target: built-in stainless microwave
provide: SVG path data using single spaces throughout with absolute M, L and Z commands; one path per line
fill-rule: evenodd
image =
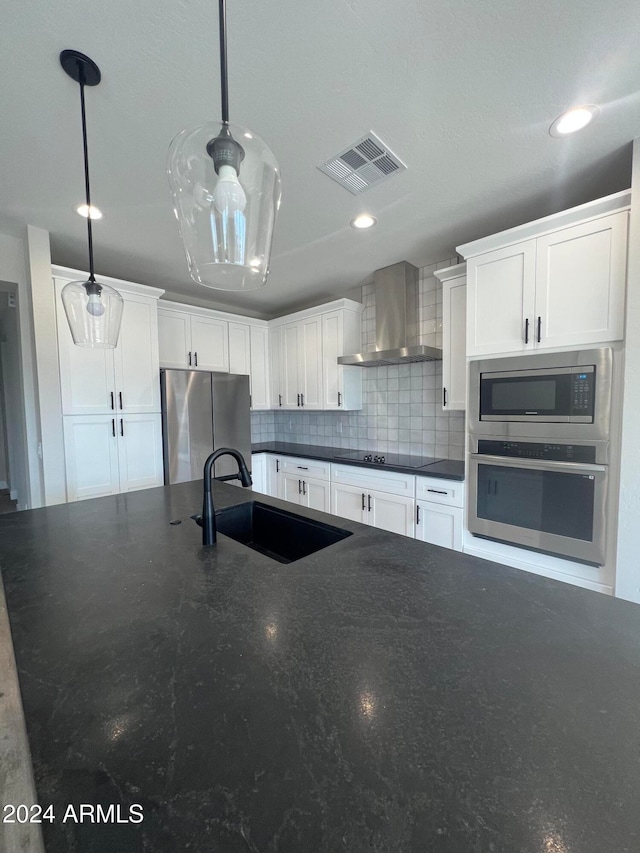
M 569 436 L 574 439 L 607 440 L 609 436 L 613 353 L 609 347 L 594 350 L 515 356 L 508 358 L 475 361 L 470 364 L 470 430 L 472 434 L 496 437 L 509 435 L 557 437 Z

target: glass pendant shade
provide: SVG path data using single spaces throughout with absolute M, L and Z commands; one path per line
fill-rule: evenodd
M 76 281 L 68 283 L 62 290 L 61 297 L 74 342 L 77 346 L 112 348 L 116 347 L 122 318 L 124 303 L 122 296 L 114 289 L 106 285 L 88 281 Z
M 191 277 L 203 286 L 230 291 L 248 291 L 263 286 L 267 280 L 274 227 L 281 196 L 281 181 L 277 162 L 271 150 L 256 134 L 237 125 L 212 121 L 195 128 L 185 129 L 174 138 L 169 150 L 167 169 L 175 213 L 178 220 Z M 234 165 L 218 162 L 218 171 L 214 166 L 210 143 L 221 138 L 237 144 Z

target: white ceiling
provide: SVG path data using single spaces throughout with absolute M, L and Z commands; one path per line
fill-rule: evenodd
M 246 295 L 204 289 L 190 280 L 172 211 L 165 173 L 166 148 L 182 127 L 219 117 L 217 0 L 63 0 L 9 0 L 0 35 L 0 232 L 19 234 L 27 222 L 49 230 L 55 263 L 86 268 L 86 224 L 71 208 L 84 199 L 78 89 L 57 64 L 60 50 L 68 47 L 87 53 L 102 67 L 103 83 L 87 92 L 92 195 L 105 216 L 94 228 L 96 269 L 103 274 L 159 286 L 186 301 L 210 300 L 268 317 L 345 291 L 369 279 L 373 270 L 404 258 L 419 266 L 453 254 L 454 246 L 630 186 L 630 141 L 640 134 L 640 4 L 635 0 L 518 0 L 385 0 L 279 0 L 228 0 L 228 19 L 231 120 L 257 131 L 274 150 L 282 171 L 283 193 L 268 286 Z M 408 170 L 355 197 L 315 168 L 371 129 L 407 164 Z M 565 140 L 549 137 L 548 126 L 565 108 L 582 103 L 599 103 L 602 114 L 591 127 Z M 379 224 L 369 232 L 354 232 L 348 222 L 363 209 L 376 215 Z

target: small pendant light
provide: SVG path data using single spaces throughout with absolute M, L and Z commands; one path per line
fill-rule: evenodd
M 221 96 L 221 123 L 212 121 L 194 128 L 187 128 L 177 135 L 170 145 L 167 168 L 176 217 L 178 221 L 191 277 L 199 284 L 216 289 L 239 291 L 252 290 L 266 284 L 275 221 L 281 198 L 281 183 L 277 161 L 268 146 L 253 132 L 229 122 L 225 0 L 219 0 L 219 21 Z
M 87 215 L 89 267 L 89 278 L 84 281 L 71 282 L 63 288 L 61 297 L 74 342 L 78 346 L 101 348 L 114 348 L 118 340 L 124 304 L 122 297 L 113 287 L 96 282 L 94 271 L 92 228 L 92 217 Z M 75 50 L 63 50 L 60 55 L 60 62 L 65 72 L 79 84 L 80 91 L 86 200 L 87 213 L 91 212 L 89 169 L 84 90 L 86 86 L 97 86 L 101 79 L 100 69 L 90 58 Z

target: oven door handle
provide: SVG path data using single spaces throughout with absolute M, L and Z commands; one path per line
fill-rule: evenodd
M 524 459 L 513 457 L 506 457 L 476 453 L 472 453 L 469 457 L 472 462 L 482 462 L 490 464 L 496 464 L 508 467 L 530 468 L 536 470 L 542 470 L 561 471 L 577 473 L 600 473 L 608 471 L 608 466 L 604 465 L 585 463 L 579 463 L 528 459 Z

